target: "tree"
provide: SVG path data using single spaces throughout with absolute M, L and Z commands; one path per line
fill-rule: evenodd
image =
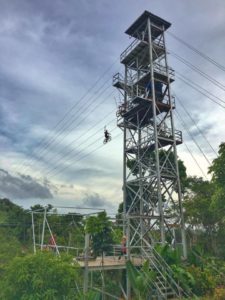
M 222 143 L 219 148 L 218 157 L 214 159 L 212 164 L 209 168 L 209 173 L 212 174 L 212 182 L 215 186 L 215 191 L 212 200 L 212 207 L 214 210 L 218 218 L 219 222 L 223 223 L 224 225 L 225 221 L 225 217 L 224 219 L 225 211 L 225 143 Z
M 197 228 L 199 230 L 201 241 L 205 249 L 214 255 L 225 256 L 224 246 L 225 240 L 225 164 L 225 143 L 222 143 L 219 148 L 218 158 L 214 159 L 212 164 L 209 168 L 209 173 L 213 175 L 211 181 L 205 181 L 201 178 L 193 177 L 187 179 L 187 187 L 186 189 L 184 206 L 187 223 L 195 230 L 195 236 Z M 197 242 L 200 242 L 199 238 Z
M 195 177 L 189 177 L 187 181 L 187 189 L 185 194 L 183 206 L 184 206 L 185 216 L 186 223 L 187 223 L 194 233 L 195 237 L 199 236 L 198 237 L 198 243 L 203 245 L 204 249 L 211 252 L 216 250 L 215 239 L 215 235 L 217 228 L 217 222 L 218 220 L 212 207 L 212 198 L 215 192 L 215 186 L 210 182 L 201 178 Z
M 104 253 L 102 252 L 110 253 L 112 249 L 113 239 L 112 228 L 112 224 L 107 215 L 105 211 L 104 212 L 100 212 L 97 216 L 91 216 L 87 219 L 86 226 L 86 232 L 91 234 L 92 240 L 92 246 L 94 253 L 96 256 L 102 254 Z
M 1 216 L 3 213 L 4 217 L 4 223 L 10 225 L 9 230 L 20 242 L 25 243 L 26 243 L 29 237 L 30 230 L 31 226 L 31 218 L 27 211 L 25 210 L 21 207 L 15 204 L 8 199 L 0 199 L 1 209 Z
M 213 160 L 212 164 L 209 169 L 209 173 L 212 174 L 212 183 L 215 187 L 214 192 L 212 199 L 211 208 L 217 220 L 217 234 L 216 236 L 218 248 L 218 254 L 223 255 L 221 256 L 225 257 L 224 243 L 225 243 L 225 191 L 225 143 L 221 143 L 219 147 L 218 157 L 217 158 Z
M 48 300 L 67 299 L 74 299 L 74 295 L 75 283 L 78 279 L 78 270 L 72 264 L 71 258 L 66 256 L 61 257 L 57 257 L 49 253 L 42 253 L 44 252 L 33 255 L 28 255 L 24 257 L 18 257 L 13 259 L 6 271 L 0 285 L 1 289 L 0 294 L 0 299 L 15 300 L 33 300 L 44 299 Z
M 188 181 L 187 190 L 184 198 L 184 202 L 185 214 L 186 222 L 192 226 L 192 227 L 197 226 L 201 228 L 204 228 L 207 232 L 213 230 L 215 225 L 216 221 L 213 210 L 211 208 L 212 197 L 214 193 L 214 186 L 208 181 L 203 180 L 202 178 L 194 177 L 189 177 L 187 181 Z
M 212 164 L 209 168 L 209 173 L 212 174 L 212 182 L 219 186 L 224 188 L 225 190 L 225 143 L 221 143 L 221 144 L 219 147 L 218 156 L 217 158 L 213 160 Z

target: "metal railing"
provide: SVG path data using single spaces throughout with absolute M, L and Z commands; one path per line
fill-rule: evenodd
M 152 137 L 153 133 L 152 131 L 152 135 L 142 137 L 138 145 L 134 140 L 132 137 L 127 139 L 127 149 L 132 148 L 136 147 L 136 148 L 140 147 L 144 147 L 149 146 L 152 141 Z M 168 128 L 164 129 L 159 129 L 158 136 L 158 138 L 172 139 L 173 138 L 172 129 Z M 178 130 L 175 130 L 175 140 L 178 142 L 182 142 L 182 132 Z
M 192 297 L 193 299 L 197 299 L 194 293 L 189 289 L 188 291 L 183 289 L 179 284 L 179 283 L 175 278 L 173 270 L 171 268 L 157 251 L 146 241 L 145 240 L 145 244 L 148 244 L 148 246 L 142 248 L 144 254 L 143 256 L 150 261 L 154 267 L 159 273 L 161 277 L 164 281 L 165 279 L 168 284 L 168 286 L 176 295 L 180 300 L 183 296 L 188 298 Z M 158 279 L 160 280 L 160 276 Z
M 131 44 L 121 53 L 120 58 L 120 62 L 122 62 L 133 50 L 134 49 L 140 44 L 144 42 L 144 44 L 145 42 L 147 46 L 148 44 L 148 43 L 142 39 L 143 40 L 138 39 L 134 39 L 136 40 L 133 40 Z M 158 39 L 153 42 L 153 47 L 155 46 L 164 49 L 164 45 L 162 40 Z
M 153 63 L 154 71 L 155 72 L 164 76 L 167 77 L 167 68 L 164 66 L 156 62 Z M 133 76 L 131 80 L 134 83 L 132 84 L 136 84 L 143 78 L 148 74 L 150 73 L 149 69 L 144 70 L 144 69 L 142 70 L 137 75 L 137 73 Z M 175 78 L 175 72 L 172 68 L 168 68 L 169 77 L 174 80 Z

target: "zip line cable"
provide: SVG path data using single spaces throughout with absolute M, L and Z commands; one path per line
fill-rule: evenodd
M 202 87 L 198 84 L 190 80 L 190 79 L 178 72 L 176 72 L 179 76 L 180 77 L 187 81 L 187 82 L 191 82 L 190 83 L 198 88 L 202 89 L 203 91 L 207 93 L 211 96 L 212 96 L 221 102 L 225 104 L 225 101 L 217 96 L 213 94 L 209 91 Z
M 90 131 L 91 130 L 101 123 L 114 112 L 114 108 L 110 113 L 107 113 L 107 115 L 103 117 L 100 121 L 93 126 L 93 125 L 86 130 L 86 133 L 83 134 L 83 133 L 77 138 L 73 139 L 70 143 L 65 146 L 68 147 L 73 145 L 73 144 L 88 134 Z M 88 140 L 89 140 L 89 137 L 92 137 L 96 135 L 96 133 L 89 135 L 83 142 L 79 143 L 79 146 L 83 144 Z M 66 158 L 64 157 L 68 155 L 64 153 L 57 153 L 59 154 L 55 157 L 53 158 L 59 157 L 59 158 L 61 157 L 60 154 L 63 154 L 63 158 Z M 104 124 L 105 126 L 110 124 L 111 123 L 117 119 L 113 118 L 108 123 Z M 101 128 L 96 131 L 98 132 L 102 131 L 102 126 Z M 71 149 L 68 154 L 73 151 L 76 149 Z M 49 160 L 48 161 L 49 163 Z
M 80 160 L 79 158 L 79 154 L 82 154 L 86 149 L 99 142 L 100 141 L 102 142 L 102 137 L 103 136 L 99 137 L 93 141 L 85 147 L 78 152 L 77 151 L 76 155 L 71 158 L 69 158 L 63 162 L 69 162 L 71 163 L 75 161 L 75 162 Z M 60 166 L 56 166 L 54 167 L 47 172 L 46 175 L 47 176 L 53 172 L 54 175 L 55 172 L 54 171 L 58 169 L 59 167 L 60 169 Z M 76 159 L 74 160 L 75 156 L 76 158 L 78 155 L 78 160 Z M 113 131 L 118 127 L 116 127 L 111 131 Z M 101 142 L 101 147 L 104 146 L 104 143 L 102 146 L 102 143 Z
M 218 98 L 220 101 L 224 101 L 222 100 Z M 180 74 L 180 75 L 184 77 L 184 76 Z M 63 140 L 65 137 L 64 135 L 64 137 Z M 217 96 L 215 96 L 213 95 L 215 97 Z M 187 78 L 186 79 L 187 81 Z M 205 89 L 205 91 L 206 91 L 206 90 Z M 208 91 L 207 90 L 207 92 L 208 92 Z M 212 95 L 211 93 L 210 94 Z M 81 122 L 80 121 L 80 123 L 81 123 Z M 67 134 L 68 136 L 68 133 Z M 57 142 L 57 144 L 58 144 L 58 143 Z
M 189 117 L 196 127 L 207 143 L 211 149 L 216 155 L 217 157 L 217 152 L 215 150 L 212 146 L 208 139 L 207 139 L 205 135 L 199 127 L 188 111 L 185 107 L 182 102 L 177 95 L 177 93 L 175 96 L 178 102 L 182 107 L 185 112 Z
M 58 125 L 62 123 L 66 118 L 77 106 L 89 93 L 100 81 L 111 69 L 117 62 L 118 61 L 118 57 L 106 70 L 102 73 L 94 83 L 85 93 L 78 101 L 79 102 L 74 103 L 64 115 L 62 119 L 59 121 L 57 123 L 52 129 L 52 130 L 56 129 Z M 108 82 L 108 79 L 107 80 Z
M 195 66 L 180 56 L 174 52 L 170 50 L 169 53 L 170 51 L 171 56 L 175 57 L 178 60 L 196 72 L 205 78 L 218 87 L 224 91 L 225 91 L 225 85 L 224 85 L 212 77 Z
M 201 89 L 196 88 L 193 82 L 191 84 L 189 80 L 188 81 L 179 76 L 176 76 L 176 77 L 187 85 L 194 89 L 194 90 L 198 91 L 198 92 L 206 97 L 216 104 L 223 108 L 224 110 L 225 108 L 225 106 L 224 106 L 220 103 L 216 101 L 211 97 L 205 93 L 200 90 Z M 223 100 L 222 101 L 223 103 Z
M 77 123 L 75 127 L 73 127 L 73 130 L 79 126 L 90 114 L 92 112 L 95 110 L 102 104 L 108 100 L 108 96 L 109 97 L 115 92 L 113 91 L 105 97 L 103 99 L 101 102 L 96 104 L 92 110 L 88 112 L 89 113 L 85 115 L 84 118 Z M 55 139 L 56 141 L 57 142 L 50 147 L 50 145 L 41 153 L 39 153 L 39 157 L 43 157 L 44 153 L 48 153 L 45 151 L 49 151 L 48 148 L 50 149 L 54 146 L 61 144 L 64 139 L 71 133 L 69 132 L 67 132 L 60 140 Z M 110 86 L 106 87 L 102 92 L 101 94 L 105 92 L 107 89 L 111 87 L 111 83 Z M 71 123 L 71 124 L 75 122 L 76 120 L 75 118 Z M 98 97 L 99 99 L 99 95 L 94 99 L 95 101 Z M 35 163 L 35 159 L 33 164 L 30 165 L 34 165 Z M 94 101 L 93 104 L 95 103 Z M 84 109 L 85 111 L 85 108 Z M 40 155 L 41 154 L 43 155 Z M 28 169 L 28 166 L 27 167 Z
M 76 113 L 70 116 L 70 119 L 72 119 L 72 122 L 71 120 L 67 120 L 67 123 L 65 123 L 56 136 L 49 140 L 47 144 L 45 146 L 41 151 L 42 152 L 52 144 L 57 138 L 59 136 L 67 129 L 76 121 L 76 117 L 81 114 L 78 113 L 82 113 L 86 108 L 91 101 L 93 101 L 92 103 L 103 93 L 109 88 L 111 87 L 111 85 L 110 83 L 100 94 L 100 95 L 95 96 L 95 98 L 94 99 L 90 98 L 89 97 L 89 101 L 85 103 L 85 106 L 80 107 Z M 98 90 L 95 94 L 102 89 L 109 80 L 108 78 L 107 80 Z
M 225 72 L 225 67 L 207 55 L 197 49 L 189 44 L 185 41 L 178 37 L 176 35 L 169 31 L 167 31 L 168 34 L 191 50 L 202 57 L 202 58 L 206 59 L 206 60 L 214 65 L 220 69 Z
M 107 96 L 103 98 L 103 100 L 99 103 L 96 104 L 98 105 L 95 105 L 93 109 L 81 119 L 75 127 L 73 127 L 73 129 L 77 128 L 84 120 L 86 120 L 89 115 L 93 112 L 101 105 L 108 100 L 108 99 L 114 92 L 115 91 L 111 91 Z M 66 134 L 62 137 L 62 139 L 57 141 L 54 145 L 54 147 L 62 143 L 62 142 L 65 138 L 67 136 L 71 133 L 70 132 Z M 35 160 L 33 164 L 34 166 L 35 164 Z M 40 156 L 38 157 L 44 157 L 42 156 L 44 155 Z M 51 146 L 50 150 L 52 148 Z
M 52 169 L 55 169 L 61 165 L 59 165 L 60 161 L 66 160 L 64 159 L 67 157 L 76 150 L 78 149 L 74 148 L 72 149 L 70 149 L 67 153 L 63 154 L 62 152 L 63 156 L 58 155 L 59 159 L 58 157 L 57 162 L 58 166 L 51 168 L 50 166 L 49 171 L 47 168 L 47 173 L 44 174 L 47 175 L 52 172 Z M 100 128 L 93 134 L 92 134 L 79 144 L 79 146 L 83 145 L 84 144 L 88 141 L 89 141 L 89 137 L 93 137 L 92 138 L 97 135 L 101 130 L 102 133 L 102 128 Z M 105 119 L 104 117 L 100 122 L 98 122 L 93 128 L 93 126 L 88 130 L 87 131 L 84 135 L 79 135 L 81 136 L 77 139 L 73 140 L 67 147 L 70 145 L 74 144 L 79 138 L 85 136 L 88 132 L 89 134 L 89 130 L 94 128 L 95 127 Z M 105 125 L 108 125 L 117 119 L 114 118 Z M 48 164 L 50 162 L 51 160 L 48 160 Z M 81 152 L 80 150 L 76 155 Z M 84 148 L 82 151 L 85 150 Z M 114 112 L 114 111 L 115 110 L 111 111 Z M 55 156 L 54 158 L 56 158 Z M 107 116 L 108 118 L 108 115 Z M 46 170 L 45 171 L 46 173 Z
M 112 68 L 117 62 L 118 60 L 118 58 L 107 68 L 89 88 L 85 93 L 77 102 L 73 104 L 70 108 L 58 122 L 52 127 L 51 132 L 53 132 L 67 117 L 77 106 L 82 100 L 86 98 L 86 97 L 96 86 L 101 80 Z M 38 149 L 45 146 L 48 141 L 48 136 L 50 136 L 50 134 L 48 134 L 47 137 L 42 138 L 39 142 L 36 149 Z M 27 161 L 23 160 L 22 165 Z M 30 155 L 31 157 L 31 154 Z
M 86 154 L 82 156 L 74 162 L 76 163 L 74 164 L 73 165 L 73 166 L 77 164 L 79 161 L 87 157 L 98 150 L 99 149 L 103 147 L 104 146 L 106 145 L 103 144 L 99 146 L 98 146 L 94 149 Z M 54 174 L 52 175 L 47 179 L 50 179 L 61 173 L 65 170 L 71 166 L 71 165 L 66 165 L 68 166 L 63 167 L 60 171 L 52 173 Z M 119 133 L 119 134 L 115 136 L 113 140 L 117 139 L 120 135 L 121 137 L 121 133 Z M 96 143 L 97 140 L 89 145 L 87 146 L 89 146 Z M 117 128 L 117 127 L 112 130 L 112 131 Z
M 200 170 L 203 176 L 206 180 L 208 180 L 207 176 L 206 176 L 204 171 L 203 170 L 195 157 L 190 149 L 184 141 L 184 144 L 189 153 L 193 159 Z
M 63 160 L 65 159 L 65 157 L 69 155 L 77 149 L 72 149 L 66 154 L 63 153 L 63 157 L 62 157 L 56 162 L 58 163 Z M 59 167 L 59 165 L 52 168 L 50 167 L 48 171 L 47 169 L 47 173 L 44 173 L 47 175 Z M 84 136 L 85 135 L 81 134 L 78 139 L 73 140 L 70 144 L 76 143 L 79 138 Z M 93 129 L 95 127 L 104 120 L 107 116 L 105 117 L 93 127 L 93 126 L 89 129 Z M 99 131 L 102 131 L 102 127 L 101 129 L 98 129 L 91 137 L 95 136 Z M 85 142 L 89 140 L 88 137 L 79 145 L 79 146 L 86 143 Z M 114 117 L 107 125 L 112 122 L 117 120 Z M 81 149 L 76 155 L 80 153 L 86 149 Z M 114 108 L 110 113 L 114 112 Z M 118 127 L 115 127 L 112 131 L 116 129 Z M 75 157 L 67 159 L 71 160 Z M 87 131 L 86 135 L 89 131 Z M 87 145 L 85 148 L 88 147 Z M 93 144 L 92 142 L 91 146 Z M 96 141 L 98 141 L 97 139 Z M 69 146 L 68 144 L 67 146 Z
M 201 148 L 197 142 L 188 128 L 187 124 L 184 121 L 178 111 L 177 109 L 176 112 L 175 112 L 180 120 L 180 121 L 185 129 L 188 133 L 191 138 L 197 147 L 204 157 L 206 161 L 207 161 L 210 166 L 211 164 L 211 163 L 207 157 L 204 152 Z
M 96 81 L 96 82 L 79 101 L 79 102 L 75 103 L 72 107 L 64 116 L 55 126 L 54 128 L 57 128 L 66 118 L 71 112 L 78 104 L 84 98 L 95 85 L 98 81 L 99 82 L 102 76 Z M 45 147 L 41 149 L 40 153 L 37 153 L 40 155 L 41 153 L 43 157 L 43 155 L 47 150 L 49 147 L 51 143 L 52 145 L 55 139 L 56 141 L 57 137 L 57 135 L 54 139 L 54 137 L 47 141 L 42 147 Z M 215 96 L 208 91 L 204 89 L 203 90 L 219 100 L 220 101 L 224 103 L 225 103 L 223 100 Z M 115 62 L 102 74 L 104 75 L 110 70 L 115 63 Z M 69 125 L 68 124 L 69 121 L 67 119 L 67 123 L 64 123 L 62 128 L 60 129 L 63 133 L 63 130 L 65 130 L 65 124 Z M 213 100 L 209 97 L 207 96 L 208 98 L 217 104 L 225 108 L 224 106 L 223 106 L 219 103 Z M 61 143 L 65 138 L 68 134 L 69 133 L 67 133 L 60 142 Z M 61 132 L 59 133 L 58 131 L 58 136 L 62 134 Z M 73 115 L 69 117 L 72 118 L 76 115 Z M 220 84 L 222 87 L 222 84 L 218 82 L 216 83 Z M 55 146 L 59 144 L 59 142 L 55 144 Z M 187 79 L 188 81 L 188 79 L 184 77 L 186 81 Z M 211 79 L 212 81 L 212 78 L 208 79 L 210 80 Z M 190 64 L 192 67 L 194 66 Z M 200 72 L 202 71 L 198 69 Z M 202 89 L 201 87 L 197 85 L 199 87 Z M 202 93 L 202 92 L 198 90 L 198 91 Z M 101 85 L 100 90 L 102 87 Z M 185 62 L 187 62 L 186 59 Z M 192 84 L 194 84 L 193 81 Z M 79 112 L 78 110 L 77 114 Z M 182 76 L 181 73 L 180 75 Z M 103 85 L 104 86 L 105 82 Z M 73 121 L 72 124 L 74 121 L 73 119 Z M 188 82 L 184 82 L 186 83 Z M 191 87 L 193 87 L 192 85 Z M 66 128 L 68 128 L 67 126 Z M 45 138 L 44 140 L 46 140 Z M 81 122 L 80 123 L 81 125 Z
M 187 150 L 191 156 L 195 163 L 198 167 L 202 174 L 205 179 L 207 180 L 207 177 L 204 172 L 200 165 L 196 159 L 194 155 L 185 142 L 182 143 L 185 145 L 185 146 Z M 178 121 L 183 129 L 185 130 L 185 129 L 181 122 L 180 121 L 179 119 Z
M 76 118 L 79 112 L 80 113 L 79 115 L 81 115 L 84 110 L 85 112 L 86 108 L 86 107 L 89 102 L 87 102 L 86 105 L 82 109 L 78 110 L 77 114 L 75 114 L 71 117 L 73 118 L 62 130 L 57 133 L 55 137 L 53 136 L 51 140 L 40 150 L 38 152 L 36 155 L 43 156 L 47 149 L 51 148 L 50 146 L 61 136 L 63 132 L 67 129 L 77 120 Z M 100 97 L 105 91 L 111 87 L 111 84 L 110 84 L 98 95 L 93 99 L 92 98 L 88 99 L 93 101 L 91 105 L 89 107 L 93 105 L 95 103 L 94 101 Z M 70 134 L 70 131 L 68 131 L 62 138 L 57 141 L 57 144 L 59 144 L 59 141 L 65 140 L 63 139 Z M 30 159 L 31 163 L 33 159 Z

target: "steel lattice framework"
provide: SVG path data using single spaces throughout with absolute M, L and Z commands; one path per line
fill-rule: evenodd
M 176 146 L 182 143 L 182 132 L 174 128 L 173 111 L 175 107 L 175 101 L 171 94 L 171 84 L 174 80 L 174 71 L 168 65 L 165 38 L 165 32 L 171 24 L 146 10 L 125 32 L 135 39 L 121 55 L 120 59 L 125 68 L 124 76 L 118 73 L 113 76 L 113 84 L 123 95 L 123 101 L 119 106 L 117 114 L 119 127 L 124 131 L 124 152 L 123 189 L 124 197 L 123 201 L 124 207 L 124 230 L 127 236 L 128 258 L 132 251 L 137 253 L 150 245 L 168 242 L 174 246 L 181 242 L 183 249 L 183 256 L 187 256 L 182 205 L 182 198 Z

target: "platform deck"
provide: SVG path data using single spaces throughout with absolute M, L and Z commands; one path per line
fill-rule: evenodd
M 88 260 L 88 268 L 91 270 L 99 270 L 104 268 L 104 270 L 119 269 L 125 269 L 126 267 L 126 257 L 122 256 L 119 260 L 119 256 L 107 256 L 103 257 L 98 257 L 95 259 Z M 132 256 L 131 261 L 135 266 L 141 266 L 143 262 L 143 259 L 138 257 L 133 257 Z M 85 261 L 83 260 L 75 260 L 83 269 L 85 266 Z

